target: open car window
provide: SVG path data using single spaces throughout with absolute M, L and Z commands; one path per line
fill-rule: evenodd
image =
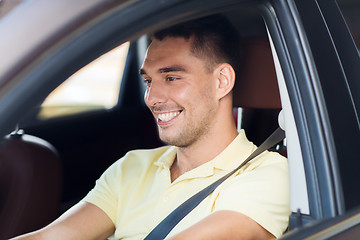
M 57 88 L 46 98 L 41 107 L 37 117 L 40 120 L 44 120 L 63 116 L 67 116 L 97 110 L 113 108 L 118 103 L 118 99 L 122 77 L 124 72 L 125 63 L 129 47 L 129 42 L 127 42 L 101 56 L 76 72 Z

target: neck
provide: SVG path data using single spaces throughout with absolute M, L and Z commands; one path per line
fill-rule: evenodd
M 213 159 L 218 155 L 235 139 L 238 134 L 233 118 L 231 114 L 228 124 L 222 124 L 217 127 L 212 128 L 209 133 L 189 146 L 185 147 L 179 147 L 177 151 L 177 155 L 176 159 L 170 169 L 171 173 L 171 177 L 172 181 L 173 181 L 186 172 L 191 170 Z

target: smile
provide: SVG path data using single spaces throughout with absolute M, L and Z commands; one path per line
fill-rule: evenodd
M 170 112 L 158 114 L 158 118 L 157 116 L 158 121 L 167 122 L 171 121 L 172 120 L 178 116 L 181 112 L 182 111 L 179 111 L 175 112 Z

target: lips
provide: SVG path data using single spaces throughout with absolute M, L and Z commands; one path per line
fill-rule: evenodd
M 173 120 L 178 117 L 181 112 L 182 111 L 176 111 L 174 112 L 158 113 L 157 116 L 157 121 L 159 125 L 166 125 L 168 124 Z

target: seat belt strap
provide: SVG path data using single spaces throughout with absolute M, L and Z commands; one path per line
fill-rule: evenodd
M 223 182 L 232 175 L 240 169 L 247 163 L 258 155 L 281 141 L 285 138 L 285 132 L 280 128 L 278 128 L 246 159 L 235 169 L 199 192 L 194 195 L 184 202 L 174 210 L 164 219 L 148 234 L 144 240 L 155 240 L 164 239 L 175 226 L 190 212 L 197 206 L 210 194 Z

